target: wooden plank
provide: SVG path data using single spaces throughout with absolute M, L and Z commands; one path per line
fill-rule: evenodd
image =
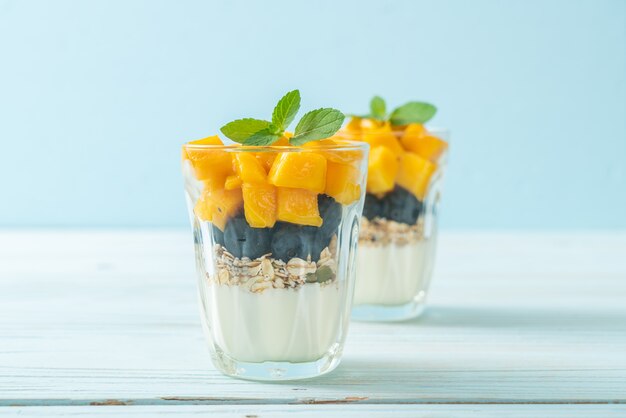
M 102 418 L 111 417 L 160 416 L 160 415 L 175 416 L 179 418 L 206 416 L 214 418 L 269 418 L 292 417 L 304 418 L 325 416 L 329 417 L 340 416 L 344 418 L 360 418 L 364 417 L 379 418 L 445 418 L 453 416 L 457 418 L 473 417 L 490 418 L 529 418 L 563 418 L 567 417 L 602 418 L 623 417 L 626 412 L 626 405 L 248 405 L 208 406 L 188 405 L 184 407 L 174 406 L 65 406 L 43 407 L 0 407 L 0 415 L 8 417 L 16 416 L 25 417 L 62 417 L 66 416 L 79 417 L 85 416 Z
M 420 320 L 391 324 L 352 323 L 342 366 L 329 376 L 304 382 L 273 384 L 246 382 L 223 377 L 211 367 L 199 324 L 190 237 L 187 231 L 41 231 L 0 232 L 0 405 L 87 404 L 111 399 L 140 405 L 195 404 L 303 404 L 328 401 L 368 404 L 423 403 L 560 403 L 583 402 L 606 403 L 626 401 L 626 233 L 534 234 L 468 232 L 443 235 L 430 308 Z

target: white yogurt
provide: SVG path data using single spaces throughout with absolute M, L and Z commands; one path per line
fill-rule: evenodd
M 342 291 L 337 283 L 321 286 L 317 283 L 307 284 L 297 289 L 268 289 L 260 293 L 253 293 L 238 286 L 230 286 L 207 283 L 201 289 L 207 322 L 209 325 L 214 343 L 229 356 L 236 360 L 248 362 L 280 361 L 297 362 L 305 362 L 319 360 L 338 341 L 342 326 L 345 326 L 347 313 L 343 302 L 345 298 Z
M 392 244 L 382 247 L 360 246 L 358 250 L 357 261 L 357 271 L 354 304 L 401 305 L 409 302 L 421 291 L 426 289 L 431 276 L 434 253 L 435 239 L 429 239 L 412 244 L 397 246 Z

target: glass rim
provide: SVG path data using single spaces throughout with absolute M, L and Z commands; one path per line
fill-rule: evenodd
M 182 145 L 182 149 L 197 150 L 206 150 L 236 152 L 304 152 L 327 151 L 363 151 L 367 150 L 369 146 L 366 142 L 343 138 L 338 138 L 336 133 L 333 137 L 326 138 L 343 142 L 339 144 L 323 144 L 319 143 L 315 145 L 306 145 L 319 141 L 311 141 L 300 146 L 288 145 L 247 146 L 236 143 L 222 144 L 212 145 L 214 144 L 198 144 L 186 143 Z

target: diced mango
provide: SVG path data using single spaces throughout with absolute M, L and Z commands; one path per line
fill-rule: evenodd
M 261 164 L 267 173 L 268 173 L 272 166 L 277 154 L 276 152 L 268 151 L 264 151 L 255 153 L 257 159 Z
M 227 190 L 233 190 L 239 188 L 242 184 L 242 180 L 236 175 L 230 175 L 225 179 L 224 188 Z
M 386 124 L 381 127 L 363 132 L 362 140 L 370 144 L 371 147 L 380 146 L 384 146 L 388 148 L 396 155 L 400 155 L 404 151 L 396 135 L 388 124 Z
M 340 203 L 347 205 L 359 199 L 361 192 L 361 188 L 359 182 L 359 170 L 355 167 L 351 165 L 332 162 L 328 161 L 327 166 L 327 170 L 325 194 L 330 196 Z
M 362 118 L 355 116 L 354 116 L 345 127 L 345 128 L 349 133 L 353 134 L 357 134 L 361 132 L 361 128 Z
M 414 153 L 407 152 L 401 155 L 398 173 L 396 181 L 400 186 L 408 190 L 420 200 L 424 200 L 429 186 L 432 175 L 436 171 L 437 165 L 426 159 Z
M 202 220 L 210 221 L 223 231 L 227 220 L 237 212 L 241 207 L 243 200 L 241 189 L 229 190 L 225 190 L 221 188 L 214 188 L 207 184 L 201 196 L 198 200 L 194 208 L 194 213 Z
M 222 183 L 228 175 L 232 174 L 232 160 L 230 154 L 224 150 L 198 147 L 199 148 L 183 146 L 183 158 L 189 160 L 194 170 L 195 177 L 199 180 L 206 180 L 218 183 Z M 191 141 L 188 145 L 223 145 L 220 139 L 216 136 L 210 137 L 195 141 Z
M 295 188 L 277 187 L 277 219 L 281 221 L 290 222 L 296 224 L 314 226 L 318 227 L 322 225 L 323 221 L 320 216 L 318 207 L 317 194 L 308 190 Z
M 254 228 L 258 228 L 273 227 L 276 221 L 277 215 L 277 203 L 276 190 L 275 186 L 265 183 L 256 183 L 252 184 L 244 183 L 242 187 L 244 206 L 244 211 L 245 217 L 249 225 Z
M 194 145 L 224 145 L 218 135 L 214 135 L 208 137 L 197 140 L 191 141 L 187 144 Z
M 446 151 L 448 147 L 447 142 L 441 139 L 430 135 L 428 135 L 421 138 L 415 142 L 414 146 L 413 151 L 419 155 L 429 160 L 434 163 L 437 163 L 441 157 Z
M 396 156 L 389 148 L 382 146 L 374 146 L 370 151 L 368 165 L 367 191 L 374 194 L 387 192 L 393 189 L 395 179 L 398 169 L 398 161 Z
M 411 152 L 416 152 L 415 148 L 415 144 L 424 136 L 428 135 L 428 132 L 422 124 L 412 123 L 405 127 L 401 134 L 400 141 L 404 149 Z
M 362 161 L 364 156 L 364 151 L 357 149 L 334 149 L 332 148 L 345 147 L 352 147 L 355 145 L 349 141 L 336 138 L 334 139 L 327 139 L 316 141 L 310 141 L 302 146 L 306 148 L 315 148 L 319 150 L 318 153 L 325 157 L 329 161 L 340 163 L 345 163 L 347 164 Z
M 367 118 L 363 118 L 360 125 L 362 130 L 362 131 L 377 130 L 386 126 L 390 126 L 389 123 L 373 119 Z
M 253 183 L 264 182 L 266 181 L 267 173 L 261 162 L 256 157 L 255 153 L 249 152 L 237 152 L 235 155 L 235 167 L 238 177 L 245 183 Z
M 279 153 L 271 168 L 268 178 L 270 183 L 278 187 L 302 188 L 317 193 L 323 193 L 326 181 L 326 170 L 327 162 L 325 157 L 315 152 L 284 152 Z

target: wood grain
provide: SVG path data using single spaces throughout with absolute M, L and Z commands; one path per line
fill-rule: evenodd
M 98 403 L 115 402 L 134 406 L 116 407 L 128 414 L 140 413 L 138 408 L 173 408 L 184 405 L 189 416 L 222 405 L 256 405 L 271 416 L 288 411 L 309 411 L 309 407 L 341 408 L 348 416 L 380 408 L 380 416 L 405 416 L 395 405 L 406 405 L 406 416 L 418 416 L 421 411 L 460 416 L 478 405 L 497 414 L 523 416 L 527 404 L 536 404 L 538 411 L 579 411 L 586 416 L 608 416 L 626 404 L 626 233 L 497 233 L 471 232 L 443 234 L 429 308 L 422 319 L 394 324 L 352 323 L 342 365 L 332 374 L 318 379 L 294 383 L 265 384 L 229 379 L 211 367 L 199 323 L 190 235 L 186 230 L 128 231 L 0 231 L 0 406 L 25 405 L 1 410 L 31 414 L 41 405 L 50 405 L 48 416 L 71 406 L 106 413 Z M 551 409 L 550 405 L 574 404 L 568 409 Z

